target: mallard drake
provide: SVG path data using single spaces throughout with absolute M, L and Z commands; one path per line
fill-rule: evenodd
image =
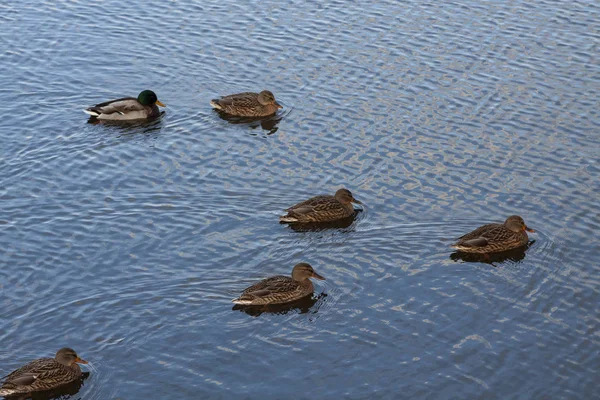
M 501 252 L 517 248 L 528 244 L 528 235 L 525 231 L 536 232 L 527 226 L 522 217 L 515 215 L 508 217 L 503 224 L 493 223 L 484 225 L 467 234 L 460 237 L 456 243 L 451 246 L 460 251 L 470 253 L 494 253 Z
M 98 119 L 105 120 L 115 120 L 119 121 L 156 118 L 160 113 L 157 106 L 166 107 L 166 105 L 159 101 L 155 93 L 150 90 L 144 90 L 139 94 L 137 98 L 127 97 L 109 101 L 95 105 L 84 110 L 88 114 Z
M 265 117 L 273 114 L 282 107 L 275 99 L 273 93 L 267 90 L 264 90 L 259 93 L 247 92 L 225 96 L 210 101 L 211 106 L 218 110 L 230 115 L 242 117 Z
M 0 396 L 26 395 L 36 392 L 50 390 L 69 383 L 82 377 L 82 373 L 78 363 L 87 364 L 87 361 L 81 359 L 72 348 L 62 348 L 56 353 L 55 358 L 45 358 L 37 359 L 14 371 L 5 377 L 0 390 Z
M 355 211 L 352 203 L 363 204 L 363 203 L 354 198 L 352 194 L 349 190 L 343 188 L 336 191 L 335 196 L 325 195 L 316 196 L 295 205 L 287 209 L 287 214 L 280 217 L 280 222 L 287 223 L 329 222 L 349 217 L 353 215 Z
M 300 299 L 313 293 L 313 285 L 309 278 L 315 278 L 321 280 L 326 279 L 313 270 L 312 266 L 307 263 L 300 263 L 294 266 L 291 277 L 285 276 L 276 276 L 265 279 L 245 289 L 240 297 L 231 301 L 236 304 L 253 306 L 258 305 L 280 304 L 292 302 Z

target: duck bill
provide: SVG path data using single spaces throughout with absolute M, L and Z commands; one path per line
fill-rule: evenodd
M 157 104 L 158 106 L 165 107 L 166 107 L 166 105 L 160 101 L 158 100 L 154 103 Z
M 526 226 L 525 225 L 524 230 L 532 233 L 535 233 L 535 230 L 530 228 Z
M 274 103 L 274 104 L 278 109 L 282 109 L 284 107 L 281 105 L 277 102 Z
M 322 276 L 315 272 L 313 272 L 312 277 L 320 280 L 326 280 L 326 278 Z
M 360 201 L 354 198 L 353 197 L 352 202 L 360 205 L 362 205 L 364 204 Z
M 75 361 L 75 363 L 86 364 L 88 364 L 88 361 L 82 359 L 78 357 L 77 357 Z

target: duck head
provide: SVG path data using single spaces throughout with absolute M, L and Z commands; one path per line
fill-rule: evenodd
M 143 105 L 148 106 L 156 104 L 162 107 L 166 107 L 166 105 L 158 100 L 158 99 L 156 95 L 153 91 L 149 90 L 145 90 L 139 93 L 137 100 Z
M 517 233 L 524 231 L 532 232 L 536 231 L 528 227 L 527 226 L 524 221 L 523 218 L 517 215 L 513 215 L 508 217 L 505 222 L 504 225 L 510 230 Z
M 88 362 L 80 358 L 74 350 L 70 348 L 62 348 L 56 353 L 55 357 L 56 361 L 64 365 L 69 367 L 73 365 L 74 363 L 87 364 Z
M 325 278 L 314 271 L 311 265 L 307 263 L 300 263 L 295 265 L 292 272 L 292 278 L 297 281 L 303 281 L 309 278 L 315 278 L 321 280 L 325 280 Z
M 275 98 L 272 92 L 267 90 L 264 90 L 259 93 L 258 98 L 257 98 L 259 103 L 264 106 L 270 105 L 274 105 L 279 109 L 283 108 L 280 104 L 276 102 Z
M 334 197 L 343 204 L 354 203 L 362 205 L 363 203 L 360 201 L 354 198 L 352 194 L 348 189 L 343 188 L 338 190 L 337 191 Z

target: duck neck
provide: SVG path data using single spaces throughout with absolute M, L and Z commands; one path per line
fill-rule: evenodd
M 77 373 L 81 373 L 81 369 L 79 365 L 80 364 L 74 363 L 72 365 L 67 368 L 69 368 L 76 372 Z
M 302 287 L 312 289 L 313 287 L 313 285 L 310 279 L 306 279 L 304 280 L 299 282 Z

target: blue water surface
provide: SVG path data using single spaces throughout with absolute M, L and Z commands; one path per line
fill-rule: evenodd
M 26 0 L 0 2 L 0 377 L 34 358 L 52 356 L 57 349 L 68 345 L 89 361 L 90 376 L 74 399 L 591 399 L 597 397 L 600 372 L 600 200 L 600 105 L 600 5 L 594 1 L 329 1 L 126 1 Z M 315 282 L 317 293 L 326 293 L 312 307 L 256 316 L 232 310 L 230 300 L 255 281 L 271 275 L 288 274 L 296 262 L 307 261 L 328 280 Z M 499 221 L 518 213 L 536 232 L 525 254 L 490 264 L 450 258 L 452 240 L 484 223 Z M 331 194 L 344 185 L 366 206 L 351 226 L 337 229 L 299 232 L 279 223 L 277 216 L 288 206 L 317 194 Z M 143 89 L 152 89 L 167 106 L 163 117 L 145 124 L 89 124 L 82 108 L 113 98 L 136 95 Z M 264 89 L 272 90 L 284 109 L 271 121 L 235 124 L 220 118 L 208 104 L 214 96 Z

